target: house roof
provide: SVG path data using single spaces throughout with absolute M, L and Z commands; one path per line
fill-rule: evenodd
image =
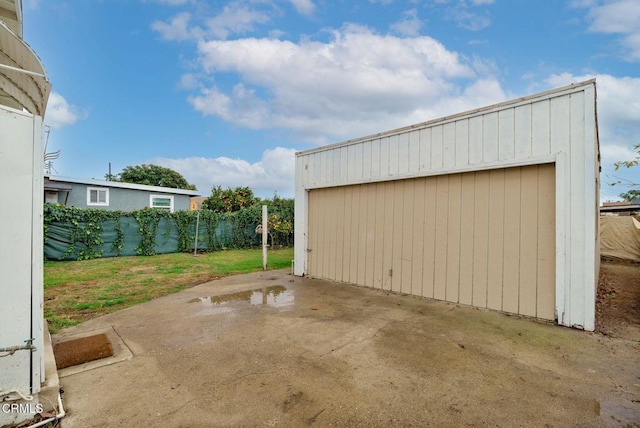
M 621 203 L 604 203 L 604 205 L 600 207 L 600 212 L 624 212 L 629 211 L 631 212 L 636 211 L 640 211 L 640 204 L 636 204 L 627 202 Z
M 103 180 L 80 178 L 76 178 L 59 176 L 45 175 L 45 178 L 48 179 L 49 183 L 63 183 L 82 184 L 92 186 L 101 187 L 118 188 L 138 190 L 153 192 L 174 194 L 192 196 L 201 196 L 201 192 L 196 191 L 156 186 L 151 186 L 139 184 Z

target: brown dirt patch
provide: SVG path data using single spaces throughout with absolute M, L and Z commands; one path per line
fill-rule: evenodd
M 640 342 L 640 264 L 607 259 L 602 261 L 601 265 L 596 305 L 596 331 L 606 335 Z

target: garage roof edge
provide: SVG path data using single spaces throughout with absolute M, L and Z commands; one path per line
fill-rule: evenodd
M 595 87 L 596 79 L 594 78 L 588 80 L 530 95 L 458 113 L 407 126 L 348 140 L 298 152 L 296 152 L 296 157 L 304 156 L 310 154 L 340 147 L 348 146 L 354 144 L 387 136 L 394 135 L 418 129 L 426 128 L 433 125 L 442 124 L 452 121 L 487 113 L 493 110 L 501 110 L 507 107 L 514 107 L 520 104 L 525 104 L 546 99 L 550 99 L 570 93 L 583 91 L 585 87 L 591 86 Z

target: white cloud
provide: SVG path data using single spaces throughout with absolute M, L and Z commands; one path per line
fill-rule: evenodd
M 403 19 L 391 24 L 391 29 L 395 31 L 400 34 L 407 36 L 418 36 L 423 25 L 423 23 L 417 15 L 417 9 L 412 9 L 405 12 Z
M 614 144 L 609 145 L 603 145 L 601 148 L 601 152 L 602 160 L 608 164 L 612 164 L 616 162 L 623 161 L 629 161 L 635 158 L 636 154 L 630 146 L 625 146 Z
M 617 77 L 605 74 L 590 74 L 577 76 L 569 73 L 551 75 L 546 79 L 548 83 L 554 86 L 561 86 L 586 80 L 593 78 L 597 79 L 598 108 L 600 125 L 602 125 L 606 128 L 613 127 L 633 127 L 639 131 L 635 134 L 640 136 L 640 96 L 640 78 L 632 77 Z
M 624 46 L 625 50 L 623 54 L 624 58 L 631 61 L 640 61 L 640 8 L 637 0 L 615 0 L 602 4 L 598 4 L 591 2 L 586 2 L 582 7 L 590 7 L 586 17 L 590 21 L 589 31 L 608 34 L 616 34 L 620 35 L 620 42 Z
M 225 39 L 236 34 L 245 34 L 256 30 L 256 25 L 268 23 L 270 19 L 268 12 L 272 10 L 270 3 L 245 3 L 241 1 L 235 1 L 226 5 L 216 14 L 212 16 L 203 16 L 199 13 L 182 12 L 174 16 L 167 22 L 155 21 L 151 24 L 151 28 L 160 34 L 164 40 L 201 40 L 206 38 Z M 299 6 L 303 11 L 305 0 L 298 0 Z M 262 5 L 265 9 L 259 10 L 255 5 Z
M 219 14 L 206 20 L 206 26 L 208 34 L 218 38 L 225 39 L 232 34 L 243 34 L 254 30 L 256 24 L 263 24 L 269 21 L 269 15 L 265 12 L 251 8 L 239 2 L 234 2 L 225 6 Z
M 182 5 L 188 3 L 189 3 L 193 0 L 143 0 L 146 1 L 155 2 L 161 4 L 163 4 L 171 6 L 177 6 Z
M 479 31 L 491 25 L 491 21 L 489 17 L 477 14 L 478 13 L 471 12 L 463 8 L 456 8 L 450 12 L 451 18 L 456 21 L 461 28 L 472 31 Z
M 152 159 L 148 162 L 170 168 L 180 173 L 191 183 L 195 184 L 202 195 L 209 196 L 212 186 L 230 187 L 249 186 L 259 197 L 271 197 L 275 192 L 284 197 L 293 197 L 294 191 L 295 156 L 296 149 L 277 147 L 270 150 L 265 150 L 260 161 L 252 163 L 242 159 L 232 159 L 227 157 L 209 158 L 195 157 L 178 159 L 158 158 Z
M 572 0 L 569 2 L 569 6 L 573 8 L 584 8 L 593 6 L 597 4 L 599 0 Z
M 297 12 L 303 15 L 312 15 L 315 11 L 315 5 L 312 0 L 289 0 L 292 5 L 293 5 Z
M 173 17 L 168 23 L 160 21 L 153 22 L 151 26 L 153 30 L 159 33 L 164 40 L 186 40 L 192 38 L 192 32 L 189 28 L 189 23 L 191 16 L 188 12 L 184 12 Z
M 489 76 L 477 80 L 476 68 L 430 37 L 398 37 L 378 34 L 367 28 L 348 24 L 342 30 L 335 30 L 327 43 L 304 39 L 297 43 L 282 40 L 249 38 L 225 41 L 216 40 L 200 43 L 198 47 L 202 67 L 205 73 L 235 73 L 241 81 L 232 87 L 210 86 L 189 97 L 189 101 L 196 110 L 204 114 L 218 117 L 235 124 L 256 129 L 275 128 L 292 129 L 308 141 L 325 142 L 326 138 L 346 138 L 425 120 L 459 111 L 460 107 L 472 108 L 503 100 L 504 96 L 499 84 Z
M 57 129 L 67 125 L 72 125 L 77 121 L 87 117 L 88 113 L 68 103 L 64 97 L 55 92 L 51 92 L 48 102 L 45 119 L 45 123 L 52 128 Z
M 637 32 L 640 28 L 640 9 L 636 0 L 620 0 L 593 7 L 589 12 L 589 16 L 591 20 L 590 30 L 597 32 L 610 33 L 628 33 Z
M 593 78 L 597 79 L 597 93 L 599 136 L 602 165 L 601 194 L 603 200 L 616 199 L 618 194 L 628 189 L 624 185 L 610 186 L 611 183 L 621 180 L 625 183 L 640 183 L 640 166 L 628 169 L 624 168 L 617 171 L 614 170 L 613 164 L 618 161 L 630 160 L 634 158 L 633 146 L 639 143 L 638 137 L 640 133 L 640 100 L 637 95 L 640 91 L 640 78 L 630 77 L 619 77 L 603 74 L 577 76 L 569 73 L 550 75 L 545 81 L 552 86 L 561 86 Z
M 436 0 L 435 3 L 446 4 L 453 3 L 445 8 L 445 19 L 455 21 L 459 27 L 470 31 L 479 31 L 491 25 L 491 20 L 486 7 L 483 14 L 477 12 L 477 7 L 480 6 L 491 5 L 495 0 L 473 0 L 470 2 L 463 0 L 459 0 L 455 2 L 451 2 L 448 0 L 440 1 Z

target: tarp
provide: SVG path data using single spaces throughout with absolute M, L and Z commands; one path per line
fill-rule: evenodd
M 600 216 L 600 234 L 601 256 L 618 258 L 640 262 L 640 219 L 629 216 Z
M 86 258 L 86 254 L 91 254 L 91 257 L 105 257 L 137 255 L 140 242 L 142 238 L 138 221 L 133 216 L 123 216 L 116 219 L 104 220 L 100 225 L 100 237 L 102 244 L 89 249 L 84 244 L 76 241 L 74 245 L 73 234 L 74 226 L 70 223 L 52 222 L 47 225 L 48 229 L 44 243 L 44 257 L 49 260 L 75 260 L 79 258 Z M 200 222 L 198 230 L 198 250 L 209 251 L 230 248 L 240 248 L 259 245 L 259 238 L 254 230 L 256 225 L 249 225 L 246 230 L 240 231 L 242 236 L 238 237 L 234 232 L 234 224 L 231 220 L 216 222 L 213 248 L 209 248 L 207 241 L 207 227 L 205 222 Z M 158 223 L 154 243 L 154 253 L 159 254 L 174 253 L 179 251 L 179 234 L 175 221 L 171 219 L 161 218 Z M 123 232 L 123 241 L 118 249 L 116 221 L 119 221 Z M 190 250 L 195 243 L 195 222 L 188 226 L 190 238 L 194 240 L 189 243 Z M 81 231 L 86 226 L 83 222 L 78 222 Z

